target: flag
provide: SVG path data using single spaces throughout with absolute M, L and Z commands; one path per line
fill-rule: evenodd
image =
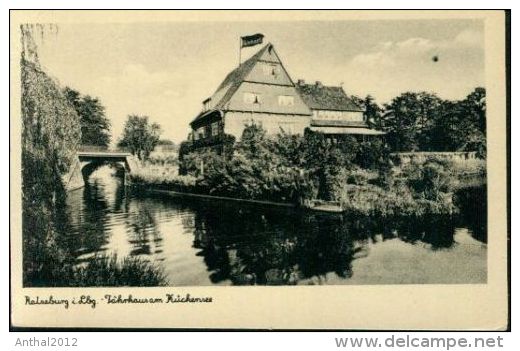
M 253 35 L 241 37 L 241 48 L 246 47 L 254 46 L 260 44 L 262 44 L 264 36 L 263 34 L 259 33 Z

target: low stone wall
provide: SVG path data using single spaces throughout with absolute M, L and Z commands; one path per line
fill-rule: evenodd
M 477 159 L 476 152 L 402 152 L 398 153 L 392 153 L 391 156 L 392 160 L 398 165 L 402 165 L 407 164 L 411 162 L 418 163 L 423 163 L 429 159 L 446 160 L 452 161 L 458 163 L 463 163 L 468 161 Z

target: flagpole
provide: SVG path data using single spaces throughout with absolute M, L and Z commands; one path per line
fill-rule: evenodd
M 239 37 L 239 67 L 241 64 L 241 54 L 242 44 L 242 40 L 240 36 Z

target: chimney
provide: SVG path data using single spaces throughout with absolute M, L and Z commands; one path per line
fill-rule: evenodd
M 300 87 L 301 86 L 305 85 L 305 80 L 301 79 L 298 79 L 297 83 Z
M 315 85 L 317 86 L 315 87 L 322 88 L 323 87 L 323 83 L 322 85 L 321 81 L 316 81 Z

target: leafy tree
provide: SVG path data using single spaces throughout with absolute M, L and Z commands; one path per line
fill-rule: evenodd
M 381 130 L 383 127 L 383 122 L 382 118 L 383 108 L 380 107 L 375 100 L 371 95 L 367 95 L 364 99 L 356 96 L 351 96 L 355 103 L 364 109 L 363 116 L 368 125 L 372 128 Z
M 307 132 L 303 138 L 302 151 L 303 167 L 309 171 L 311 175 L 318 180 L 318 197 L 327 200 L 333 199 L 334 185 L 337 181 L 337 177 L 341 175 L 342 171 L 353 167 L 353 162 L 358 150 L 359 145 L 354 137 L 350 135 L 345 135 L 339 139 L 329 139 L 323 133 Z
M 276 156 L 271 151 L 272 140 L 267 137 L 266 132 L 260 125 L 252 124 L 245 127 L 240 140 L 236 145 L 233 160 L 237 168 L 236 176 L 242 178 L 245 192 L 255 193 L 257 197 L 263 192 L 267 192 L 273 188 L 273 182 L 276 170 L 279 160 L 275 159 Z
M 79 92 L 68 87 L 63 90 L 65 96 L 71 105 L 73 106 L 80 118 L 81 128 L 81 144 L 86 145 L 108 146 L 110 143 L 110 123 L 105 114 L 105 108 L 100 102 L 98 98 L 93 98 L 88 95 L 82 96 Z
M 439 109 L 434 125 L 430 131 L 430 137 L 432 149 L 436 151 L 477 151 L 479 156 L 484 157 L 486 148 L 486 121 L 485 88 L 477 88 L 463 100 L 459 101 L 443 101 Z
M 436 95 L 424 92 L 417 93 L 407 92 L 393 99 L 390 104 L 385 105 L 385 112 L 383 116 L 383 121 L 387 135 L 387 139 L 393 151 L 427 151 L 431 149 L 431 144 L 430 131 L 434 126 L 434 122 L 437 118 L 438 109 L 442 102 Z
M 486 134 L 486 89 L 482 87 L 478 87 L 471 93 L 462 102 L 468 114 L 470 119 L 478 128 L 481 133 Z
M 161 130 L 159 125 L 156 123 L 149 123 L 148 116 L 129 115 L 124 127 L 123 135 L 118 144 L 119 147 L 127 147 L 133 155 L 137 156 L 139 160 L 145 160 L 149 158 L 150 154 L 158 143 L 160 139 Z
M 357 154 L 356 154 L 354 162 L 361 167 L 367 169 L 379 170 L 382 167 L 386 167 L 385 163 L 389 160 L 389 149 L 388 147 L 381 138 L 373 138 L 372 140 L 360 142 Z
M 481 87 L 477 87 L 473 92 L 466 97 L 460 104 L 468 121 L 471 126 L 468 131 L 464 150 L 469 151 L 477 151 L 480 157 L 485 157 L 486 151 L 486 93 L 485 89 Z
M 282 128 L 280 133 L 275 136 L 272 145 L 271 143 L 272 153 L 279 156 L 279 162 L 283 165 L 287 167 L 295 167 L 293 166 L 302 167 L 303 165 L 303 139 L 300 135 L 290 134 L 286 133 Z
M 245 127 L 242 135 L 240 140 L 237 144 L 235 150 L 243 155 L 248 158 L 253 158 L 261 160 L 265 163 L 269 163 L 270 159 L 269 141 L 267 137 L 266 132 L 260 125 L 252 124 Z

